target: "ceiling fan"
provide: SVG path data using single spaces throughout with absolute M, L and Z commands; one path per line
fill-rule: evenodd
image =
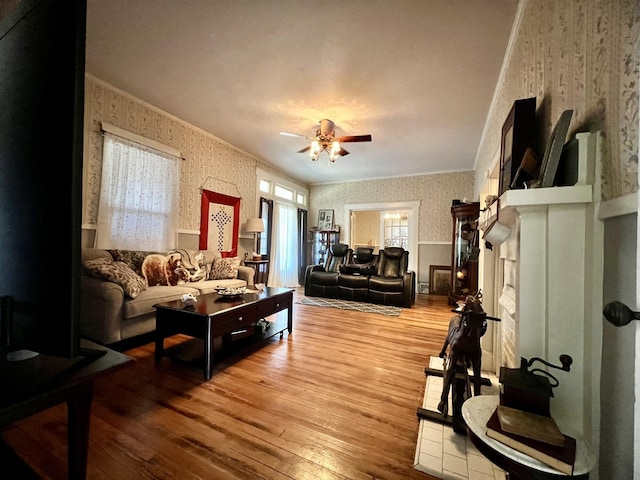
M 312 141 L 310 145 L 298 151 L 298 153 L 303 153 L 308 152 L 312 160 L 316 161 L 324 150 L 329 154 L 329 160 L 334 163 L 338 155 L 343 156 L 350 154 L 341 145 L 342 143 L 357 142 L 367 142 L 372 140 L 372 135 L 362 135 L 335 137 L 335 125 L 333 121 L 326 119 L 320 120 L 320 127 L 316 132 L 316 136 L 312 137 L 293 133 L 284 132 L 280 132 L 281 135 L 304 138 Z

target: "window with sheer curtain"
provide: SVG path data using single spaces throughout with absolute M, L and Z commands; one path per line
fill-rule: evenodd
M 95 244 L 97 248 L 162 251 L 176 248 L 177 244 L 179 171 L 179 158 L 105 132 L 104 138 L 102 176 Z
M 295 287 L 303 283 L 305 270 L 307 263 L 307 210 L 308 190 L 296 184 L 283 179 L 274 172 L 270 172 L 257 168 L 257 189 L 260 193 L 259 214 L 265 223 L 265 232 L 260 234 L 259 250 L 263 258 L 269 260 L 267 286 L 272 287 Z
M 295 287 L 299 285 L 298 270 L 298 238 L 299 234 L 298 223 L 298 209 L 291 205 L 276 201 L 274 207 L 273 223 L 278 227 L 273 229 L 273 233 L 274 237 L 271 246 L 271 262 L 268 286 L 279 287 Z

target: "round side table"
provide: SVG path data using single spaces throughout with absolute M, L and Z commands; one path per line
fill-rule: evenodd
M 569 478 L 576 479 L 588 479 L 590 470 L 595 466 L 586 444 L 581 436 L 566 432 L 575 438 L 577 443 L 576 450 L 576 457 L 573 476 L 568 476 L 537 460 L 502 443 L 486 435 L 486 425 L 499 403 L 499 395 L 480 395 L 467 399 L 462 406 L 462 415 L 467 427 L 469 437 L 476 448 L 486 457 L 495 464 L 509 473 L 509 480 L 560 480 Z

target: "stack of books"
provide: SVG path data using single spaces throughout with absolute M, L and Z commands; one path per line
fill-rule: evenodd
M 572 475 L 575 461 L 576 447 L 576 441 L 573 437 L 563 434 L 551 417 L 536 414 L 500 405 L 496 409 L 487 423 L 487 435 L 516 450 L 526 454 L 567 475 Z

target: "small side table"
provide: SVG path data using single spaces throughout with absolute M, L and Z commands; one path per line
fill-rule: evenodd
M 268 268 L 269 260 L 255 260 L 245 259 L 244 262 L 245 265 L 254 268 L 255 271 L 254 284 L 262 283 L 266 284 L 268 277 Z
M 588 479 L 590 470 L 594 467 L 594 462 L 582 437 L 571 432 L 566 432 L 575 437 L 577 442 L 576 451 L 576 457 L 573 476 L 568 476 L 527 455 L 516 450 L 486 435 L 486 424 L 499 403 L 499 395 L 480 395 L 467 399 L 462 406 L 462 415 L 467 426 L 467 430 L 470 439 L 476 448 L 486 457 L 495 464 L 509 473 L 509 480 L 537 480 Z
M 11 424 L 54 406 L 65 402 L 67 406 L 67 458 L 68 478 L 74 480 L 86 479 L 89 443 L 91 408 L 95 380 L 126 366 L 134 361 L 132 357 L 86 340 L 82 338 L 81 347 L 104 353 L 97 357 L 81 355 L 73 359 L 54 357 L 42 355 L 20 362 L 3 362 L 0 366 L 0 383 L 4 386 L 0 398 L 0 431 Z M 0 437 L 0 442 L 6 455 L 13 457 L 15 453 Z

